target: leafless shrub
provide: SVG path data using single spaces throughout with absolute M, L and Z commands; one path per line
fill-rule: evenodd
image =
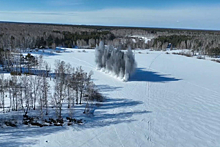
M 213 59 L 210 61 L 213 61 L 219 63 L 220 63 L 220 60 Z
M 13 71 L 9 73 L 12 75 L 19 75 L 20 77 L 21 73 L 19 72 L 17 72 Z
M 172 54 L 176 55 L 180 55 L 188 57 L 192 57 L 192 54 L 189 52 L 181 52 L 177 53 L 173 52 Z
M 205 59 L 205 56 L 199 55 L 198 54 L 197 59 Z

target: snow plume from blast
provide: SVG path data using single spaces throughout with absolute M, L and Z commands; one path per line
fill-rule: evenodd
M 95 51 L 95 61 L 97 65 L 97 69 L 100 70 L 110 73 L 111 73 L 122 79 L 124 80 L 122 81 L 127 81 L 129 78 L 134 72 L 136 68 L 135 56 L 134 55 L 130 47 L 127 50 L 127 52 L 123 52 L 119 49 L 121 48 L 113 49 L 115 48 L 111 45 L 108 45 L 106 48 L 103 41 L 101 41 L 98 47 L 98 45 L 97 44 Z

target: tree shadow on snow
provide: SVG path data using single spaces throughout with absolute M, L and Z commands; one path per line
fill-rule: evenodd
M 30 52 L 31 54 L 36 55 L 50 56 L 59 56 L 59 54 L 55 52 L 50 52 L 46 51 L 42 52 L 44 51 L 40 51 L 36 52 Z
M 30 53 L 34 55 L 38 55 L 51 56 L 58 56 L 62 53 L 67 53 L 71 51 L 66 51 L 66 49 L 57 48 L 55 49 L 41 49 L 37 51 L 30 51 L 32 52 L 28 51 L 28 53 Z
M 128 82 L 131 81 L 139 81 L 154 82 L 165 82 L 178 81 L 182 79 L 171 78 L 173 77 L 167 77 L 167 75 L 158 74 L 157 72 L 147 71 L 145 70 L 147 69 L 141 68 L 137 68 L 136 72 L 130 77 Z
M 115 87 L 107 85 L 97 85 L 96 88 L 101 92 L 109 92 L 123 88 L 121 87 Z
M 51 134 L 55 133 L 53 132 L 63 131 L 67 128 L 63 127 L 58 127 L 54 126 L 39 128 L 41 127 L 31 127 L 23 126 L 25 127 L 17 128 L 9 128 L 1 129 L 0 138 L 0 146 L 3 147 L 10 147 L 25 146 L 29 146 L 34 145 L 38 142 L 31 139 L 30 141 L 26 140 L 24 141 L 26 142 L 22 142 L 21 138 L 32 137 L 36 137 L 39 135 L 45 136 Z
M 90 119 L 89 119 L 87 124 L 85 124 L 85 128 L 100 127 L 108 126 L 117 124 L 122 123 L 129 123 L 135 121 L 137 121 L 131 117 L 133 116 L 136 115 L 141 115 L 149 113 L 153 113 L 151 111 L 141 110 L 136 110 L 130 109 L 130 108 L 143 104 L 143 102 L 141 101 L 136 101 L 128 99 L 121 98 L 117 99 L 109 99 L 111 98 L 107 99 L 106 100 L 101 106 L 96 109 L 99 110 L 95 112 L 93 117 Z M 108 109 L 108 111 L 119 109 L 120 108 L 120 112 L 114 111 L 111 113 L 106 113 Z M 122 109 L 123 111 L 122 113 L 121 111 Z

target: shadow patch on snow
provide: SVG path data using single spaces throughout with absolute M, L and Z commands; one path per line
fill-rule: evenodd
M 50 56 L 55 56 L 60 55 L 58 53 L 54 52 L 45 52 L 40 51 L 36 52 L 30 52 L 31 54 L 36 55 Z
M 3 147 L 9 147 L 26 146 L 30 146 L 36 144 L 36 140 L 35 142 L 32 138 L 30 141 L 26 140 L 27 141 L 23 142 L 20 140 L 27 137 L 35 137 L 39 135 L 43 135 L 43 136 L 51 134 L 55 132 L 62 131 L 66 130 L 65 129 L 65 127 L 58 127 L 54 126 L 41 128 L 37 127 L 31 127 L 29 128 L 25 126 L 26 127 L 16 128 L 9 128 L 1 129 L 0 138 L 0 146 Z
M 123 88 L 121 87 L 115 87 L 107 85 L 97 85 L 96 88 L 101 92 L 109 92 Z
M 15 72 L 13 73 L 19 72 L 17 73 L 21 72 L 23 74 L 28 73 L 29 74 L 36 75 L 40 75 L 47 74 L 47 71 L 43 69 L 42 70 L 34 68 L 27 69 L 29 68 L 25 67 L 22 67 L 20 71 L 20 68 L 12 68 L 11 71 L 7 71 L 7 70 L 0 67 L 0 74 L 2 74 L 3 72 L 3 74 L 7 73 L 10 74 L 10 72 Z M 55 75 L 55 73 L 48 72 L 48 76 L 51 75 Z
M 137 110 L 129 109 L 135 106 L 143 104 L 143 102 L 139 101 L 134 101 L 134 100 L 119 98 L 121 99 L 106 99 L 106 100 L 101 106 L 96 109 L 99 111 L 95 111 L 94 116 L 89 119 L 88 121 L 89 122 L 85 124 L 85 128 L 101 127 L 113 125 L 123 123 L 128 123 L 133 122 L 138 120 L 132 119 L 133 114 L 134 115 L 141 115 L 149 113 L 153 113 L 151 111 L 141 110 Z M 105 113 L 112 109 L 113 110 L 119 109 L 117 108 L 120 108 L 120 112 L 122 110 L 126 110 L 122 112 L 121 112 L 109 113 Z M 124 109 L 121 109 L 122 108 Z
M 68 53 L 71 51 L 66 51 L 66 49 L 43 49 L 45 50 L 41 49 L 37 51 L 28 52 L 26 53 L 30 53 L 34 55 L 38 55 L 51 56 L 57 56 L 62 53 Z
M 109 114 L 103 114 L 105 113 L 101 114 L 101 116 L 95 118 L 98 119 L 104 119 L 102 118 L 107 119 L 105 118 L 111 119 L 115 119 L 119 118 L 122 119 L 129 118 L 134 115 L 142 114 L 147 113 L 153 113 L 150 111 L 142 110 L 144 111 L 136 111 L 124 112 Z
M 159 74 L 156 72 L 148 71 L 147 72 L 145 68 L 137 68 L 135 73 L 130 77 L 128 82 L 131 81 L 139 81 L 154 82 L 165 82 L 178 81 L 182 79 L 178 79 L 170 77 L 166 77 L 166 75 Z
M 144 103 L 141 101 L 137 101 L 126 99 L 121 98 L 119 99 L 106 99 L 106 101 L 102 104 L 100 108 L 97 109 L 112 109 L 124 107 L 129 107 L 139 105 Z

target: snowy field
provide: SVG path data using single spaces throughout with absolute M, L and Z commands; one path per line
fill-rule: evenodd
M 0 146 L 21 146 L 52 147 L 108 147 L 177 147 L 220 147 L 220 64 L 210 61 L 169 54 L 165 54 L 165 52 L 144 50 L 140 51 L 141 53 L 136 52 L 137 69 L 135 73 L 128 82 L 123 82 L 112 76 L 96 70 L 94 50 L 86 50 L 86 52 L 68 49 L 63 53 L 46 54 L 43 59 L 47 61 L 53 66 L 55 59 L 59 59 L 71 64 L 73 66 L 80 66 L 87 71 L 93 70 L 94 74 L 93 79 L 102 94 L 106 96 L 106 100 L 100 107 L 95 110 L 93 117 L 88 118 L 89 121 L 82 125 L 77 125 L 69 127 L 55 127 L 33 128 L 27 130 L 23 130 L 7 128 L 0 133 Z

